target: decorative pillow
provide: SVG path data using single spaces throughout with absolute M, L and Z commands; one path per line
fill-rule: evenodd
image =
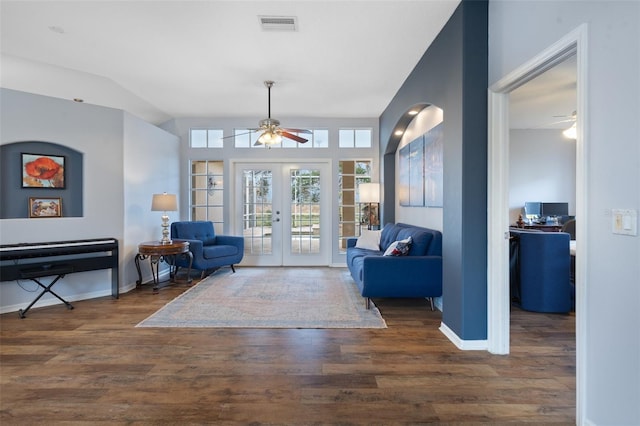
M 387 249 L 384 254 L 384 256 L 404 256 L 408 254 L 412 243 L 412 237 L 410 236 L 403 240 L 396 241 L 391 244 Z
M 381 231 L 367 230 L 363 230 L 360 237 L 356 240 L 356 247 L 371 250 L 379 251 L 380 247 L 379 245 L 380 241 Z

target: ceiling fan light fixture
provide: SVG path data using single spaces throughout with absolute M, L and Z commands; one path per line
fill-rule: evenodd
M 577 132 L 576 123 L 574 122 L 570 127 L 566 129 L 562 132 L 565 137 L 567 138 L 576 140 L 577 138 Z
M 275 119 L 269 118 L 259 121 L 259 126 L 262 128 L 270 128 L 272 129 L 277 127 L 280 125 L 280 121 Z
M 268 145 L 273 145 L 278 144 L 282 142 L 282 138 L 280 134 L 271 130 L 267 130 L 269 131 L 266 131 L 259 137 L 257 142 L 261 144 Z

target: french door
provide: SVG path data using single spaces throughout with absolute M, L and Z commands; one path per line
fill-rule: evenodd
M 235 166 L 234 216 L 236 220 L 236 235 L 243 235 L 245 243 L 243 265 L 260 266 L 313 266 L 329 264 L 330 233 L 330 196 L 331 180 L 329 174 L 329 163 L 245 163 L 237 162 Z

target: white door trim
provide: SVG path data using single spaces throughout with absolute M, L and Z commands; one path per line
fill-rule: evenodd
M 586 243 L 587 218 L 587 187 L 588 177 L 587 158 L 588 144 L 587 71 L 587 24 L 583 24 L 529 61 L 507 75 L 488 89 L 488 207 L 491 213 L 488 217 L 488 269 L 487 273 L 488 287 L 487 303 L 488 321 L 488 351 L 497 354 L 509 354 L 510 315 L 508 249 L 509 205 L 508 201 L 509 175 L 509 93 L 515 89 L 573 54 L 577 54 L 577 104 L 578 118 L 576 122 L 578 138 L 576 142 L 576 216 L 580 217 L 576 224 L 577 248 L 575 285 L 576 291 L 576 319 L 577 381 L 576 398 L 577 425 L 584 417 L 584 399 L 586 395 L 586 350 L 587 340 L 585 310 L 587 301 L 585 289 L 587 285 L 586 267 L 588 256 Z

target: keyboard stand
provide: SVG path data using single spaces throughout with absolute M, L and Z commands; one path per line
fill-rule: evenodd
M 57 265 L 51 268 L 42 267 L 23 270 L 20 274 L 22 279 L 28 279 L 38 284 L 43 290 L 29 305 L 26 309 L 20 309 L 19 314 L 20 318 L 25 318 L 26 314 L 33 305 L 45 294 L 50 293 L 64 303 L 69 310 L 74 309 L 72 305 L 57 294 L 51 289 L 56 283 L 68 273 L 72 273 L 74 268 L 70 265 L 66 265 Z M 55 278 L 47 285 L 41 283 L 38 278 L 46 276 L 55 276 Z

